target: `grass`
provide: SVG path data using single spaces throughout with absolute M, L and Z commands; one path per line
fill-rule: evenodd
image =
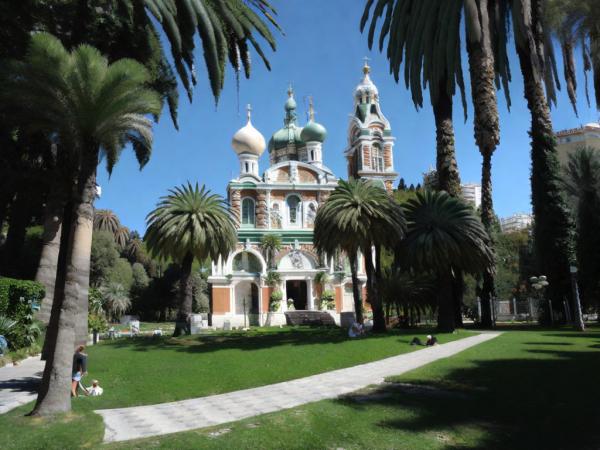
M 508 330 L 499 337 L 447 359 L 441 360 L 391 380 L 389 384 L 340 400 L 319 402 L 218 427 L 111 445 L 110 449 L 178 449 L 207 448 L 229 449 L 248 448 L 275 449 L 386 448 L 411 449 L 596 449 L 600 440 L 600 384 L 597 377 L 600 372 L 600 328 L 593 328 L 582 334 L 568 330 L 545 330 L 521 327 L 514 330 Z M 407 383 L 427 386 L 409 388 L 397 383 Z
M 92 378 L 97 378 L 106 391 L 102 397 L 83 397 L 73 400 L 73 412 L 54 421 L 22 417 L 31 409 L 29 405 L 0 416 L 0 428 L 2 432 L 2 447 L 7 449 L 66 448 L 95 447 L 101 442 L 103 432 L 102 419 L 91 411 L 95 409 L 122 407 L 166 402 L 220 393 L 274 383 L 364 363 L 419 349 L 408 345 L 413 336 L 418 335 L 423 340 L 428 330 L 401 332 L 392 331 L 385 335 L 377 335 L 355 340 L 349 339 L 343 331 L 336 328 L 299 328 L 259 328 L 248 332 L 232 332 L 182 338 L 125 338 L 113 341 L 105 341 L 96 346 L 88 348 L 89 359 L 87 385 Z M 468 336 L 468 331 L 455 334 L 437 336 L 442 343 Z

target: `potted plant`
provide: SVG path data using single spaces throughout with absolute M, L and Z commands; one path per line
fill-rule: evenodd
M 269 311 L 271 312 L 275 312 L 279 310 L 282 298 L 283 298 L 283 293 L 279 290 L 277 290 L 272 292 L 269 301 Z
M 321 296 L 320 303 L 320 305 L 322 310 L 330 310 L 335 308 L 335 295 L 333 291 L 329 290 L 324 290 Z

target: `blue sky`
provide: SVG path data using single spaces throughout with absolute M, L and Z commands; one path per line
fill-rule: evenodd
M 110 180 L 102 166 L 98 172 L 98 181 L 102 188 L 102 197 L 95 206 L 114 210 L 124 225 L 144 233 L 147 214 L 170 188 L 188 181 L 198 182 L 223 195 L 228 181 L 238 173 L 238 161 L 230 145 L 233 134 L 245 124 L 245 104 L 252 103 L 254 125 L 267 139 L 282 125 L 287 86 L 291 82 L 295 90 L 301 124 L 305 123 L 307 96 L 313 95 L 317 120 L 327 128 L 328 136 L 323 148 L 324 162 L 340 177 L 346 177 L 346 165 L 343 153 L 347 139 L 348 116 L 352 111 L 352 93 L 362 74 L 363 56 L 371 57 L 372 79 L 379 88 L 381 108 L 391 124 L 393 135 L 397 138 L 394 150 L 394 167 L 408 184 L 421 182 L 423 172 L 435 163 L 435 129 L 432 111 L 426 102 L 424 110 L 416 111 L 403 84 L 397 85 L 388 73 L 388 65 L 384 55 L 368 50 L 365 36 L 360 34 L 358 27 L 364 2 L 357 0 L 272 0 L 279 13 L 278 19 L 286 34 L 277 36 L 278 48 L 276 52 L 267 52 L 272 66 L 270 73 L 254 53 L 251 80 L 242 79 L 238 98 L 234 76 L 230 69 L 219 105 L 215 107 L 202 67 L 202 53 L 197 51 L 199 83 L 195 90 L 194 102 L 190 105 L 182 91 L 179 111 L 180 131 L 175 130 L 166 111 L 156 128 L 152 159 L 140 173 L 131 151 L 125 151 Z M 501 143 L 493 157 L 493 182 L 495 211 L 502 217 L 521 211 L 530 211 L 530 166 L 528 133 L 530 118 L 523 96 L 523 87 L 517 60 L 511 41 L 512 107 L 509 113 L 504 102 L 503 93 L 499 93 L 501 120 Z M 480 180 L 480 156 L 473 139 L 472 108 L 469 104 L 469 118 L 465 124 L 458 97 L 454 112 L 458 166 L 464 183 Z M 552 110 L 553 123 L 556 130 L 574 127 L 598 119 L 598 113 L 584 102 L 583 74 L 579 71 L 579 118 L 575 116 L 564 90 L 559 95 L 558 107 Z M 261 173 L 268 165 L 268 150 L 260 160 Z

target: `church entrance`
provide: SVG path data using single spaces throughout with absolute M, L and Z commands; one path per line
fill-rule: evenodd
M 293 299 L 294 309 L 297 310 L 308 310 L 307 299 L 307 282 L 303 280 L 287 280 L 286 283 L 286 291 L 287 299 Z
M 242 281 L 235 287 L 235 314 L 244 315 L 244 326 L 259 326 L 259 292 L 256 283 L 248 281 Z

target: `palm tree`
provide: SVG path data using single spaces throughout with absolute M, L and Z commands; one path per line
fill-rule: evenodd
M 266 258 L 269 269 L 274 269 L 274 258 L 277 253 L 281 248 L 282 245 L 281 236 L 277 234 L 265 234 L 261 239 L 260 245 Z
M 575 111 L 577 114 L 576 101 L 577 80 L 576 75 L 576 61 L 574 55 L 575 49 L 579 46 L 582 52 L 583 70 L 586 78 L 585 88 L 588 105 L 590 104 L 587 79 L 587 72 L 592 71 L 596 107 L 600 110 L 600 0 L 547 0 L 544 19 L 560 42 L 562 51 L 564 75 L 570 100 Z
M 162 197 L 156 208 L 146 216 L 148 226 L 144 239 L 153 257 L 170 257 L 181 265 L 181 274 L 176 325 L 174 336 L 178 336 L 183 333 L 190 334 L 189 316 L 192 312 L 193 296 L 191 278 L 192 266 L 194 259 L 202 262 L 208 259 L 215 262 L 220 258 L 226 259 L 235 246 L 237 241 L 235 226 L 223 199 L 203 186 L 199 188 L 197 183 L 194 187 L 189 183 L 170 190 L 168 195 Z
M 130 240 L 125 249 L 125 254 L 127 258 L 132 264 L 137 262 L 143 264 L 147 262 L 147 256 L 145 250 L 144 245 L 141 239 L 137 238 L 130 239 Z
M 392 267 L 385 270 L 383 276 L 380 289 L 383 300 L 386 305 L 387 315 L 388 321 L 391 315 L 391 308 L 395 307 L 398 321 L 402 315 L 406 318 L 409 324 L 415 324 L 419 322 L 419 317 L 424 313 L 428 311 L 434 311 L 437 305 L 436 288 L 435 280 L 431 275 L 425 274 L 411 273 L 411 271 L 404 271 L 399 267 Z
M 131 306 L 131 299 L 130 299 L 127 291 L 122 284 L 113 282 L 112 282 L 100 287 L 100 291 L 103 306 L 106 311 L 108 317 L 114 321 L 118 321 L 121 317 Z
M 96 169 L 101 153 L 107 162 L 107 170 L 111 172 L 124 146 L 130 142 L 142 167 L 148 160 L 152 142 L 152 123 L 143 114 L 159 114 L 160 100 L 155 92 L 147 89 L 148 73 L 144 67 L 132 60 L 120 60 L 111 64 L 94 48 L 83 44 L 69 53 L 56 38 L 44 32 L 33 36 L 25 61 L 11 64 L 3 94 L 12 100 L 13 110 L 35 128 L 54 135 L 60 151 L 68 155 L 78 168 L 76 173 L 77 185 L 69 200 L 72 206 L 67 212 L 73 220 L 64 221 L 53 305 L 47 337 L 51 349 L 49 353 L 36 405 L 32 414 L 45 415 L 69 410 L 70 361 L 77 333 L 87 334 L 87 310 L 91 240 L 93 224 L 93 204 L 96 194 Z
M 120 226 L 114 234 L 115 241 L 120 251 L 122 251 L 126 249 L 129 243 L 130 239 L 130 230 L 125 226 Z
M 489 239 L 483 225 L 468 205 L 444 192 L 417 192 L 416 198 L 408 201 L 404 207 L 408 226 L 407 234 L 400 247 L 400 260 L 404 266 L 420 272 L 430 272 L 436 276 L 438 283 L 438 328 L 442 331 L 452 332 L 455 328 L 455 319 L 452 294 L 452 287 L 455 271 L 476 274 L 493 268 L 493 253 L 489 245 Z
M 389 36 L 386 54 L 392 75 L 398 83 L 400 79 L 400 69 L 404 61 L 404 79 L 407 89 L 410 88 L 413 102 L 418 109 L 423 106 L 422 88 L 428 85 L 436 126 L 436 167 L 438 179 L 438 189 L 443 190 L 454 196 L 460 195 L 460 178 L 456 160 L 452 101 L 457 84 L 460 90 L 466 119 L 466 107 L 463 76 L 460 61 L 460 23 L 462 0 L 433 1 L 413 0 L 367 0 L 360 24 L 361 31 L 365 30 L 372 8 L 373 12 L 368 35 L 368 46 L 372 48 L 379 19 L 385 15 L 380 31 L 378 50 L 383 51 L 385 39 Z
M 598 231 L 600 227 L 600 159 L 593 148 L 580 148 L 570 155 L 564 172 L 564 186 L 567 193 L 572 199 L 575 206 L 575 216 L 577 228 L 576 251 L 577 261 L 580 267 L 578 277 L 581 287 L 583 304 L 588 307 L 597 302 L 600 291 L 600 284 L 597 276 L 600 271 L 600 235 Z
M 492 156 L 500 140 L 500 129 L 496 93 L 497 74 L 503 83 L 507 103 L 510 107 L 510 98 L 508 87 L 510 77 L 506 46 L 505 27 L 502 26 L 507 6 L 505 2 L 493 2 L 489 0 L 465 0 L 464 4 L 466 36 L 466 44 L 469 61 L 472 100 L 474 107 L 474 133 L 476 143 L 482 156 L 482 168 L 481 183 L 482 187 L 481 220 L 490 238 L 494 216 L 492 192 Z M 481 291 L 481 325 L 490 328 L 493 324 L 490 300 L 495 296 L 495 282 L 492 270 L 487 270 L 482 273 L 483 285 Z
M 94 230 L 107 231 L 115 235 L 121 226 L 120 222 L 117 216 L 113 211 L 106 209 L 99 209 L 94 211 Z
M 549 298 L 560 299 L 570 297 L 570 287 L 569 264 L 572 258 L 572 238 L 573 226 L 568 208 L 561 192 L 560 168 L 557 156 L 556 142 L 551 121 L 549 102 L 555 99 L 551 74 L 554 68 L 548 28 L 544 26 L 544 2 L 540 0 L 512 0 L 512 21 L 516 47 L 524 83 L 524 95 L 531 114 L 531 157 L 532 161 L 531 184 L 533 213 L 535 217 L 533 229 L 535 254 L 539 271 L 547 275 L 550 282 L 548 290 Z
M 373 258 L 373 246 L 389 245 L 403 237 L 405 223 L 401 208 L 386 191 L 369 181 L 352 179 L 348 181 L 341 180 L 326 202 L 319 208 L 315 222 L 314 241 L 317 251 L 331 255 L 340 250 L 346 253 L 350 261 L 355 311 L 358 322 L 362 322 L 362 305 L 359 291 L 360 287 L 357 272 L 357 256 L 359 249 L 364 254 L 367 279 L 368 300 L 373 310 L 374 331 L 385 331 L 385 318 L 382 303 L 377 293 L 377 278 Z

